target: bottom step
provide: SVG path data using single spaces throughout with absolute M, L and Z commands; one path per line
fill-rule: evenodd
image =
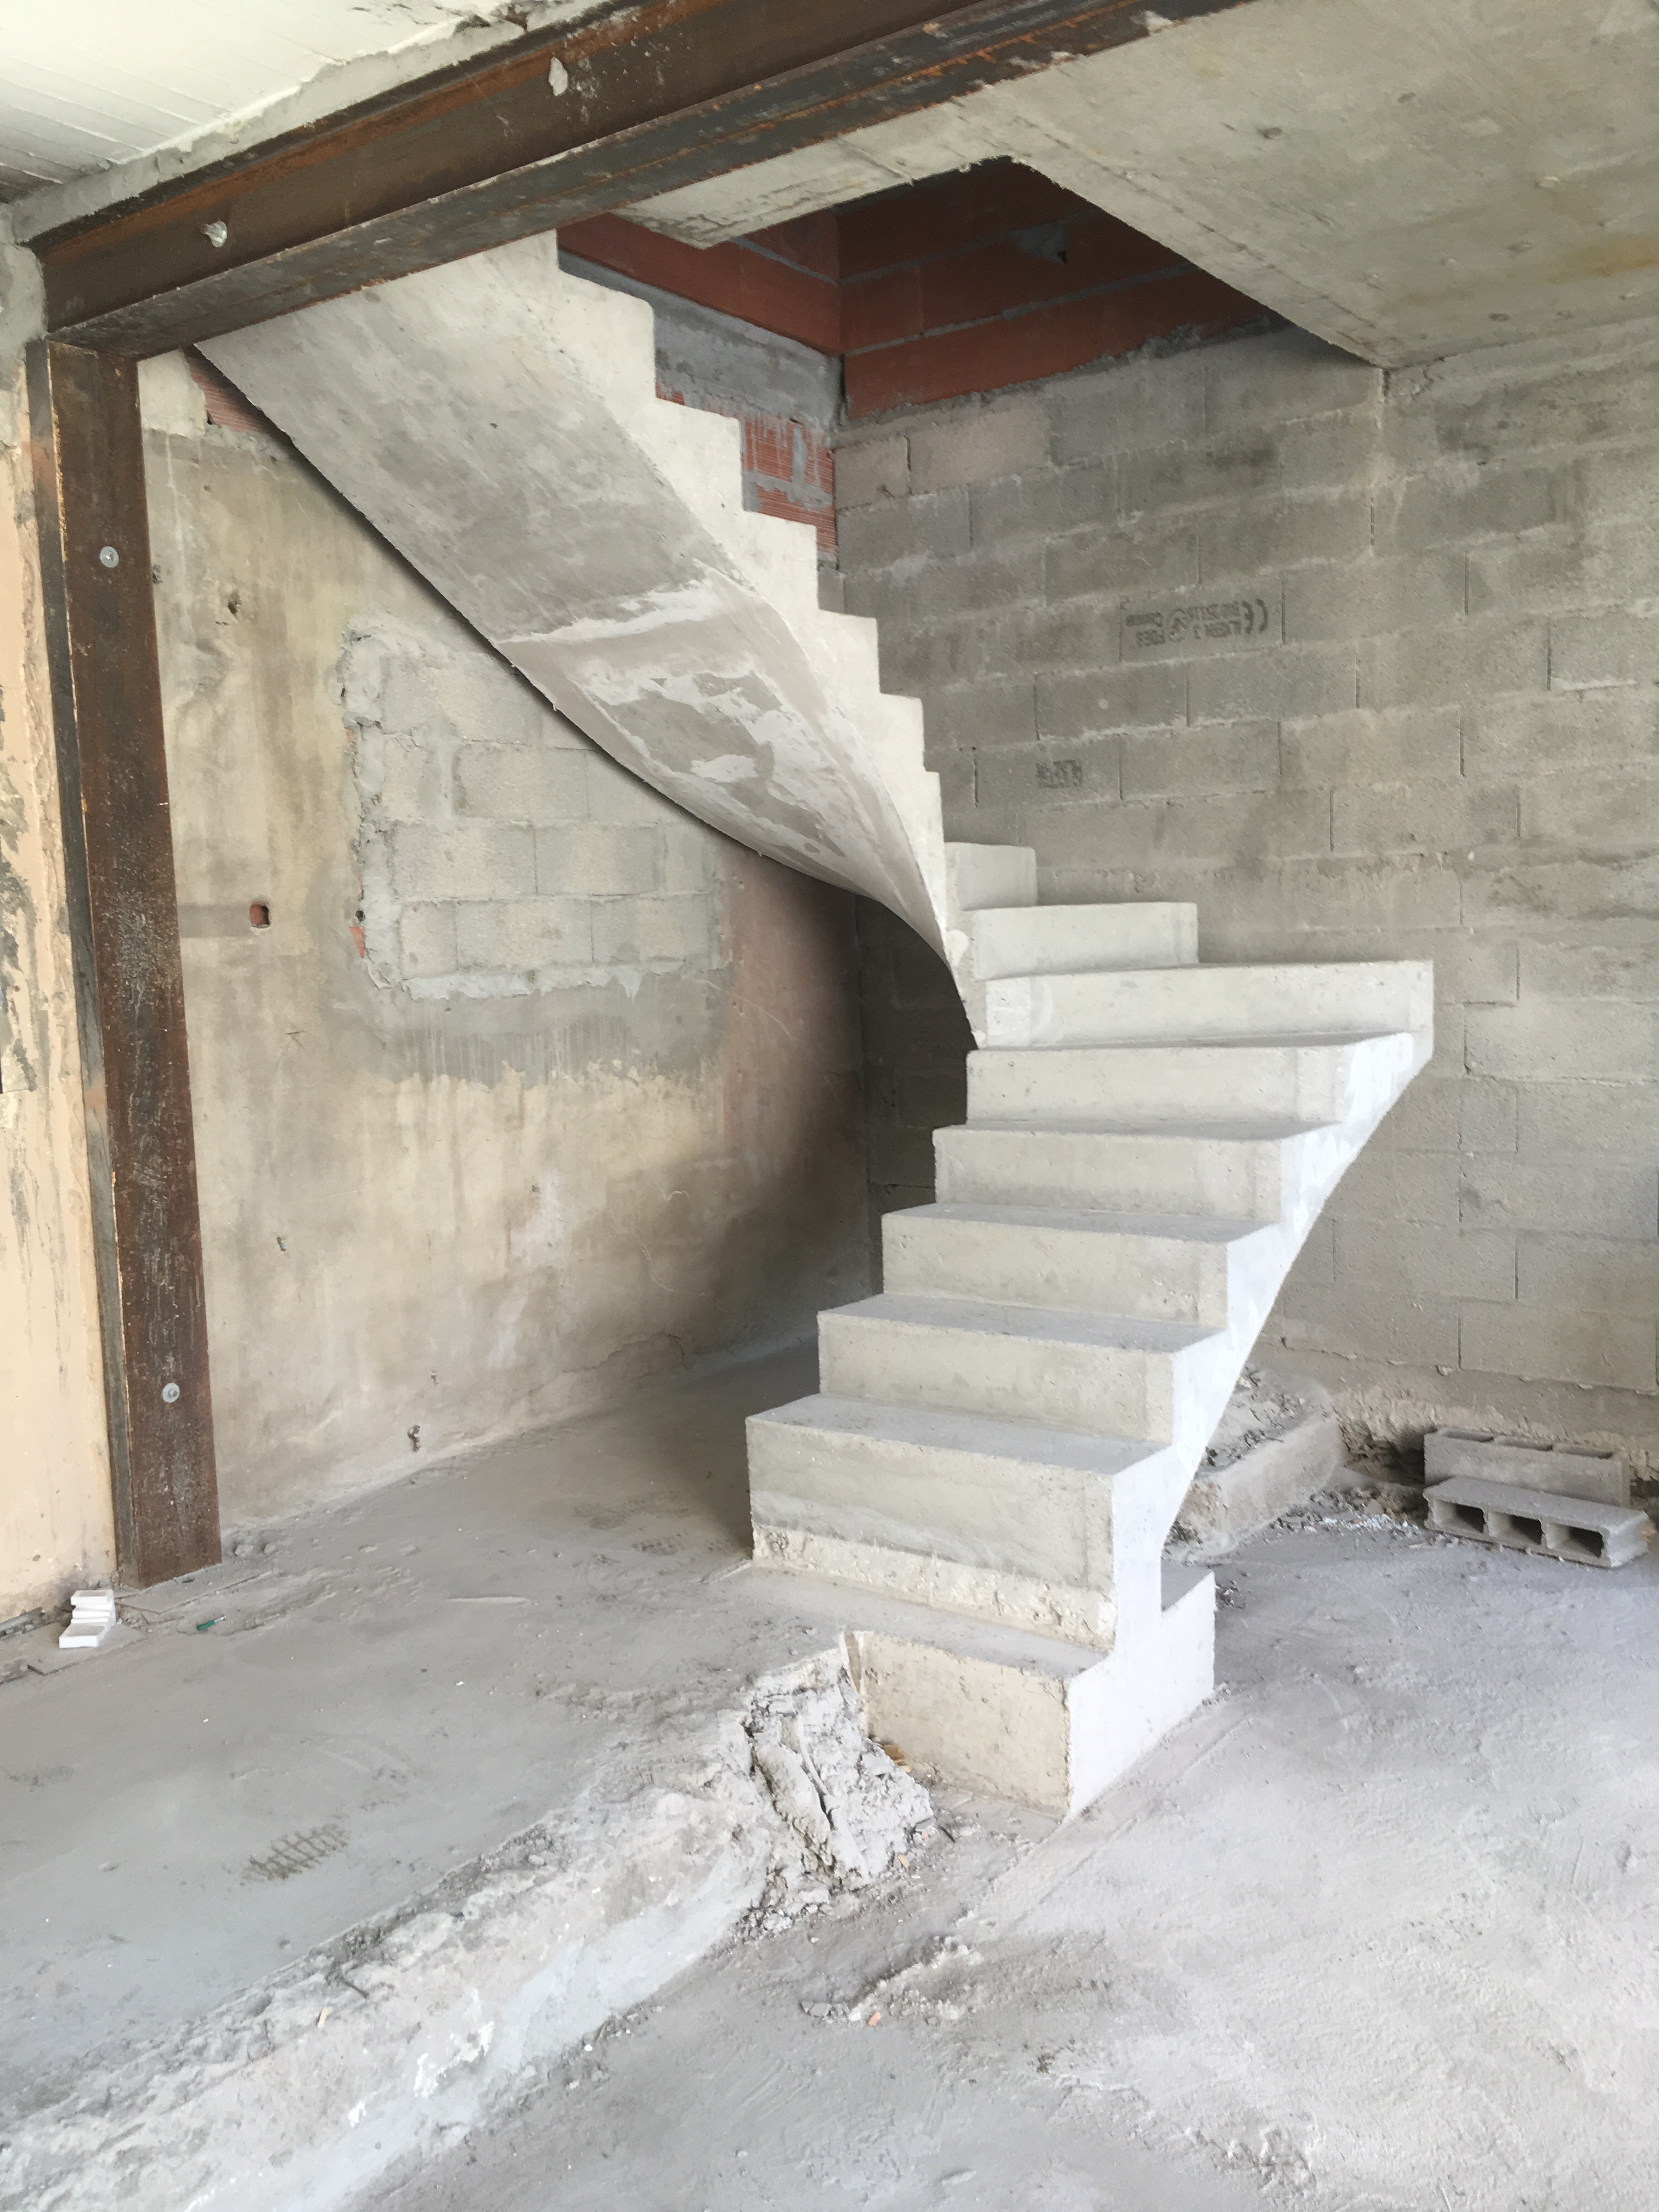
M 1151 1630 L 1103 1656 L 1065 1644 L 941 1620 L 926 1642 L 884 1631 L 848 1629 L 842 1639 L 867 1734 L 901 1752 L 911 1766 L 956 1786 L 1021 1802 L 1062 1817 L 1082 1810 L 1211 1695 L 1213 1688 L 1214 1583 L 1206 1572 L 1164 1609 Z

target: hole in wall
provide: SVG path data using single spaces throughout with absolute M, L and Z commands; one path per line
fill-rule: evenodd
M 259 930 L 270 928 L 271 921 L 270 908 L 268 902 L 262 901 L 256 901 L 251 903 L 249 909 L 249 923 L 253 929 Z

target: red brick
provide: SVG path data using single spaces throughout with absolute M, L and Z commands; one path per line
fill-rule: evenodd
M 1089 204 L 1032 171 L 1011 162 L 999 161 L 873 197 L 841 210 L 840 268 L 842 279 L 870 274 L 1036 224 L 1096 211 Z
M 827 209 L 750 234 L 751 244 L 821 276 L 835 281 L 840 277 L 840 229 L 838 212 Z
M 1082 218 L 1067 225 L 1067 260 L 1060 264 L 1025 252 L 1014 239 L 995 241 L 924 265 L 920 271 L 922 329 L 929 331 L 969 323 L 1016 307 L 1075 296 L 1113 283 L 1189 266 L 1167 247 L 1101 214 L 1091 222 Z
M 747 415 L 743 418 L 743 465 L 745 471 L 787 485 L 794 481 L 795 426 L 786 418 Z
M 1190 270 L 957 330 L 848 356 L 844 366 L 848 412 L 856 416 L 1031 381 L 1133 351 L 1150 340 L 1188 330 L 1200 336 L 1212 335 L 1261 317 L 1261 307 L 1204 272 Z
M 871 279 L 843 283 L 842 289 L 842 330 L 843 347 L 850 350 L 919 335 L 923 328 L 921 299 L 921 270 L 908 266 Z
M 608 214 L 565 227 L 560 233 L 561 247 L 574 256 L 825 351 L 839 351 L 841 343 L 838 292 L 833 280 L 756 251 L 741 240 L 704 248 L 695 248 Z

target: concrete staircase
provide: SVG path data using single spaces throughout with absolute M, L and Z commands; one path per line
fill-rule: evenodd
M 1213 1591 L 1206 1576 L 1166 1605 L 1160 1565 L 1165 1536 L 1284 1276 L 1331 1188 L 1431 1048 L 1431 972 L 1424 964 L 1200 967 L 1189 905 L 1039 906 L 1031 850 L 945 843 L 938 781 L 924 765 L 920 705 L 881 693 L 875 624 L 820 611 L 812 532 L 743 509 L 738 424 L 657 399 L 649 307 L 562 270 L 550 238 L 534 238 L 212 341 L 204 350 L 477 629 L 592 738 L 689 811 L 770 856 L 883 901 L 948 958 L 976 1035 L 966 1126 L 939 1133 L 939 1202 L 888 1218 L 883 1294 L 821 1317 L 822 1394 L 752 1423 L 750 1459 L 757 1557 L 847 1586 L 849 1652 L 873 1729 L 956 1779 L 1065 1811 L 1085 1802 L 1212 1688 Z M 884 1627 L 856 1626 L 879 1593 Z
M 968 1122 L 937 1133 L 938 1202 L 886 1217 L 882 1294 L 820 1316 L 821 1394 L 750 1421 L 751 1492 L 757 1558 L 921 1603 L 1004 1633 L 854 1641 L 875 1725 L 925 1761 L 993 1788 L 1023 1759 L 1025 1795 L 1062 1812 L 1085 1802 L 1212 1688 L 1212 1592 L 1207 1576 L 1165 1608 L 1161 1556 L 1169 1529 L 1285 1275 L 1334 1183 L 1431 1049 L 1432 971 L 1424 963 L 1200 967 L 1189 905 L 1037 906 L 1034 854 L 1009 848 L 950 847 L 951 943 L 981 1048 L 969 1058 Z M 1113 1656 L 1090 1666 L 1081 1647 Z

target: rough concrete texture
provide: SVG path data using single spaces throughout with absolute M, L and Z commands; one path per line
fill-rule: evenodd
M 520 2112 L 374 2199 L 381 2212 L 610 2212 L 617 2206 L 908 2212 L 1207 2212 L 1284 2202 L 1318 2212 L 1648 2212 L 1659 2144 L 1659 1891 L 1650 1842 L 1659 1812 L 1659 1668 L 1650 1628 L 1659 1559 L 1596 1578 L 1547 1561 L 1437 1540 L 1407 1522 L 1334 1509 L 1308 1528 L 1257 1538 L 1230 1564 L 1218 1631 L 1223 1694 L 1093 1810 L 1054 1832 L 994 1808 L 937 1800 L 945 1838 L 919 1883 L 844 1921 L 821 1916 L 767 1943 L 730 1946 L 543 2075 Z
M 1485 1432 L 1438 1428 L 1429 1431 L 1424 1437 L 1424 1472 L 1426 1484 L 1466 1475 L 1621 1506 L 1631 1504 L 1630 1470 L 1617 1453 L 1595 1454 Z
M 1659 310 L 1648 231 L 1656 178 L 1650 119 L 1659 93 L 1659 21 L 1648 0 L 1497 0 L 1448 9 L 1430 0 L 1254 0 L 1180 24 L 1148 14 L 1155 35 L 665 195 L 630 209 L 629 216 L 701 245 L 995 156 L 1011 156 L 1114 214 L 1305 328 L 1378 363 L 1424 361 L 1508 334 L 1542 336 L 1633 319 Z
M 11 444 L 12 417 L 27 422 L 20 368 L 8 361 L 0 377 L 0 1149 L 5 1161 L 0 1243 L 0 1620 L 42 1603 L 57 1605 L 75 1585 L 106 1578 L 113 1568 L 114 1538 L 106 1439 L 101 1357 L 87 1180 L 85 1112 L 70 951 L 62 923 L 64 901 L 57 778 L 33 532 L 28 452 Z M 0 323 L 27 325 L 26 289 L 14 258 L 0 248 Z
M 6 1641 L 21 1668 L 0 1682 L 0 1768 L 8 1778 L 0 1904 L 8 1965 L 0 1998 L 0 2203 L 10 2207 L 319 2206 L 338 2202 L 405 2149 L 429 2148 L 481 2119 L 533 2067 L 649 1991 L 741 1921 L 775 1928 L 891 1877 L 930 1814 L 925 1792 L 863 1739 L 835 1636 L 838 1596 L 767 1582 L 748 1568 L 743 1506 L 742 1414 L 802 1380 L 799 1355 L 637 1398 L 630 1407 L 463 1461 L 313 1516 L 233 1533 L 223 1565 L 125 1601 L 121 1641 L 100 1653 L 58 1654 L 50 1628 Z
M 1195 1557 L 1220 1557 L 1287 1511 L 1340 1481 L 1344 1466 L 1341 1429 L 1328 1393 L 1311 1380 L 1247 1366 L 1232 1394 L 1176 1521 L 1173 1536 Z
M 213 340 L 203 350 L 503 655 L 589 735 L 695 817 L 809 874 L 883 900 L 942 947 L 946 892 L 937 787 L 924 765 L 915 702 L 881 694 L 872 629 L 820 609 L 815 533 L 742 506 L 741 432 L 729 417 L 659 402 L 649 305 L 562 270 L 551 235 L 531 239 Z
M 610 1401 L 684 1362 L 799 1339 L 826 1295 L 855 1295 L 866 1279 L 855 952 L 845 898 L 733 846 L 629 775 L 507 669 L 292 453 L 272 439 L 205 426 L 199 392 L 176 366 L 146 372 L 152 514 L 222 1487 L 232 1522 L 391 1478 L 424 1455 Z
M 1653 1084 L 1655 932 L 1647 854 L 1656 840 L 1659 666 L 1644 580 L 1654 568 L 1652 387 L 1659 334 L 1651 324 L 1570 343 L 1510 347 L 1388 379 L 1292 332 L 1073 376 L 996 400 L 886 420 L 840 453 L 842 553 L 848 607 L 880 616 L 885 680 L 920 692 L 951 836 L 1024 840 L 1038 849 L 1042 899 L 1197 899 L 1206 959 L 1432 958 L 1437 974 L 1437 1057 L 1333 1197 L 1255 1355 L 1321 1379 L 1336 1395 L 1353 1459 L 1375 1450 L 1409 1468 L 1424 1428 L 1447 1424 L 1627 1451 L 1638 1473 L 1653 1472 L 1659 1291 L 1659 1095 Z M 919 489 L 913 460 L 924 432 L 931 484 L 953 444 L 963 465 L 947 489 Z M 1033 416 L 1048 459 L 1028 462 Z M 878 472 L 848 465 L 878 446 Z

